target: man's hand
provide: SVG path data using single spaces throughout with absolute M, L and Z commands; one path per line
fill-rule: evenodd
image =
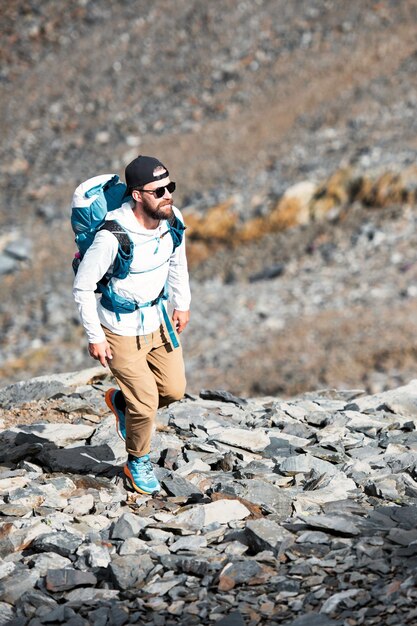
M 99 361 L 104 368 L 108 365 L 107 361 L 112 359 L 112 355 L 110 347 L 106 340 L 100 343 L 93 343 L 95 344 L 90 343 L 88 346 L 89 353 L 91 357 Z
M 190 318 L 190 311 L 181 311 L 174 309 L 172 319 L 175 328 L 178 333 L 180 333 L 184 330 L 188 323 Z

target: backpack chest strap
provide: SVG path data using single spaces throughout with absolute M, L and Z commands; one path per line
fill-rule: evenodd
M 165 324 L 172 344 L 174 348 L 179 347 L 179 342 L 174 332 L 173 327 L 165 306 L 164 301 L 168 299 L 164 288 L 155 299 L 141 304 L 123 297 L 115 293 L 110 285 L 101 285 L 100 289 L 102 296 L 100 301 L 103 308 L 115 313 L 117 321 L 121 321 L 120 315 L 130 313 L 138 310 L 140 311 L 142 326 L 143 324 L 143 314 L 142 309 L 158 305 L 162 313 Z

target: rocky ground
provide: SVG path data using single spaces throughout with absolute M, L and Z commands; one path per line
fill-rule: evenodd
M 114 624 L 254 626 L 259 625 L 312 626 L 411 625 L 416 623 L 417 513 L 417 382 L 369 396 L 358 390 L 323 390 L 285 399 L 275 396 L 243 398 L 218 390 L 206 390 L 160 411 L 151 455 L 163 488 L 157 497 L 142 497 L 132 492 L 123 480 L 124 448 L 102 399 L 112 380 L 97 368 L 75 373 L 37 378 L 0 389 L 0 418 L 4 426 L 0 438 L 0 624 L 15 626 L 39 626 L 44 624 L 99 625 Z
M 76 2 L 62 19 L 60 6 L 51 0 L 36 5 L 28 0 L 8 1 L 0 27 L 2 142 L 0 148 L 0 274 L 2 297 L 0 304 L 0 373 L 4 384 L 51 371 L 66 371 L 90 365 L 71 296 L 71 259 L 74 248 L 69 223 L 69 203 L 73 189 L 84 178 L 107 170 L 123 174 L 124 165 L 139 152 L 157 154 L 166 161 L 178 185 L 177 204 L 188 218 L 213 214 L 212 240 L 219 243 L 201 256 L 201 241 L 188 231 L 193 291 L 192 322 L 184 338 L 190 392 L 198 394 L 203 386 L 220 386 L 238 394 L 293 393 L 325 387 L 360 386 L 372 392 L 411 380 L 416 368 L 414 305 L 415 301 L 414 220 L 416 177 L 408 178 L 407 194 L 376 199 L 334 196 L 334 206 L 324 217 L 279 233 L 267 221 L 255 237 L 241 241 L 233 235 L 221 238 L 226 210 L 232 212 L 240 228 L 252 220 L 267 218 L 290 186 L 305 181 L 319 189 L 336 172 L 351 168 L 353 177 L 402 174 L 416 162 L 416 0 L 398 3 L 355 0 L 350 2 L 262 0 L 235 3 L 230 0 L 163 3 Z

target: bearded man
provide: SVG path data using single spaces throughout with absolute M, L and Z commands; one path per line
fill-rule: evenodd
M 119 389 L 109 389 L 105 397 L 106 403 L 115 415 L 117 432 L 125 441 L 128 456 L 124 471 L 132 486 L 138 493 L 151 494 L 159 491 L 160 486 L 150 460 L 151 441 L 157 409 L 183 397 L 186 383 L 182 349 L 178 336 L 189 323 L 190 291 L 181 212 L 173 205 L 174 184 L 167 169 L 157 158 L 140 155 L 125 168 L 126 200 L 121 207 L 107 214 L 104 227 L 98 231 L 93 242 L 82 259 L 75 278 L 73 293 L 88 340 L 90 355 L 104 366 L 108 365 L 118 383 Z M 113 230 L 121 227 L 133 244 L 133 254 L 128 274 L 123 278 L 111 278 L 112 268 L 121 249 Z M 96 295 L 97 285 L 105 275 L 111 277 L 101 298 Z M 171 302 L 173 311 L 170 319 L 163 303 L 168 298 Z M 106 229 L 111 220 L 112 228 Z

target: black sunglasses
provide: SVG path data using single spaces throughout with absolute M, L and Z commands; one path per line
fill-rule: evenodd
M 159 187 L 154 190 L 139 189 L 139 191 L 153 194 L 155 198 L 162 198 L 164 195 L 166 190 L 171 194 L 175 191 L 176 187 L 176 183 L 172 181 L 165 186 L 163 186 Z

